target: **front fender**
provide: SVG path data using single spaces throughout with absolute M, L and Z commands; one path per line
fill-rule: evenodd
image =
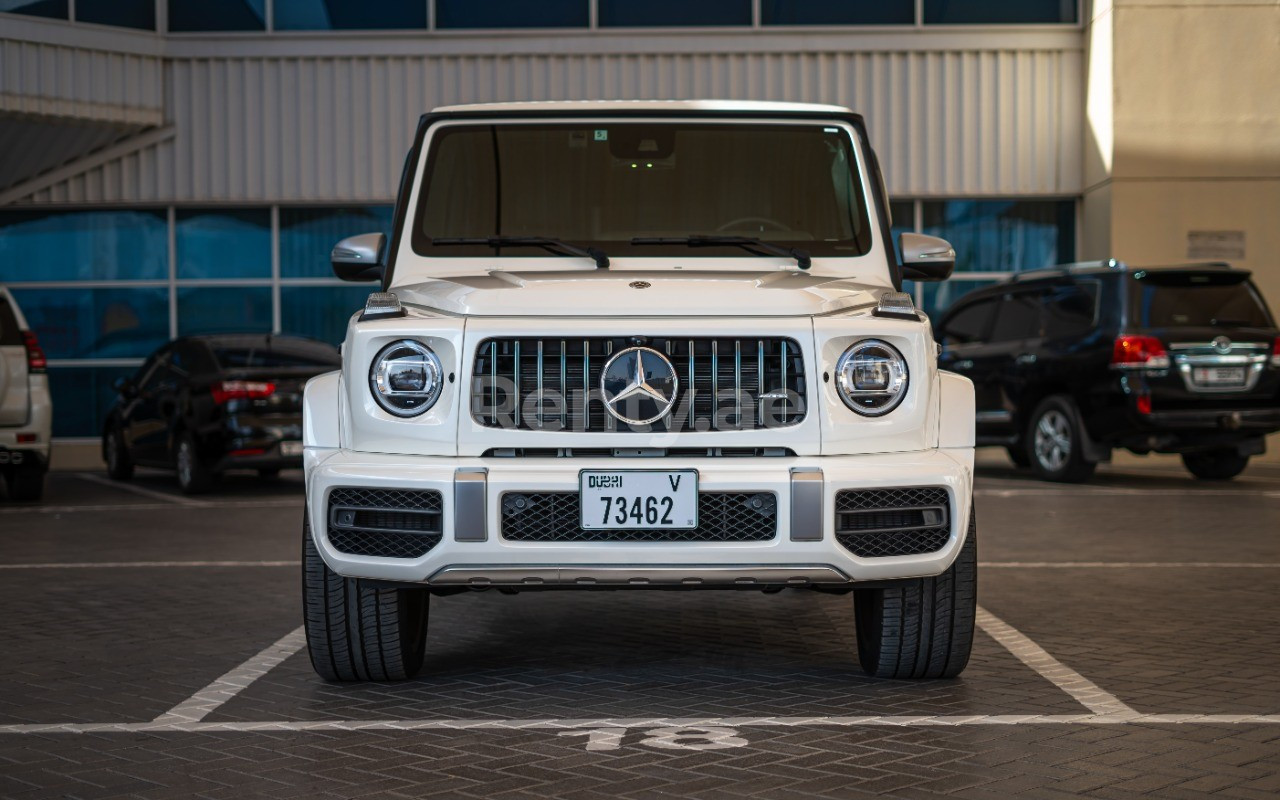
M 336 370 L 312 378 L 305 384 L 303 402 L 303 448 L 317 448 L 334 449 L 340 447 L 341 439 L 341 372 Z
M 973 448 L 975 444 L 975 399 L 974 386 L 971 380 L 958 374 L 940 370 L 938 386 L 939 420 L 938 445 L 941 448 Z

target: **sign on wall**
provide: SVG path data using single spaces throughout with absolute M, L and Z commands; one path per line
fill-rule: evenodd
M 1187 257 L 1191 259 L 1238 260 L 1246 258 L 1245 231 L 1225 230 L 1223 231 L 1189 231 L 1187 235 Z

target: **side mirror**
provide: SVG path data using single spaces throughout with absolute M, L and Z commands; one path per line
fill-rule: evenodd
M 955 265 L 955 251 L 945 239 L 911 232 L 900 233 L 899 241 L 903 257 L 903 278 L 916 281 L 945 281 L 951 275 Z
M 124 398 L 129 399 L 136 395 L 136 388 L 131 379 L 124 377 L 119 377 L 112 384 L 114 390 Z
M 342 239 L 331 251 L 331 265 L 336 276 L 341 280 L 359 282 L 380 280 L 383 275 L 383 254 L 387 239 L 383 233 L 368 233 Z

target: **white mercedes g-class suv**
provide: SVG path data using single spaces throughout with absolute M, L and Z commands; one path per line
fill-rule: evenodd
M 929 321 L 901 290 L 902 281 L 946 279 L 956 256 L 943 240 L 904 232 L 895 255 L 883 181 L 861 117 L 841 107 L 745 102 L 571 102 L 442 107 L 422 117 L 404 170 L 391 233 L 351 237 L 333 250 L 334 271 L 344 279 L 382 282 L 345 334 L 342 370 L 313 378 L 305 390 L 304 608 L 309 655 L 318 674 L 332 681 L 411 678 L 423 665 L 429 596 L 478 589 L 722 588 L 766 590 L 801 587 L 853 595 L 860 665 L 872 675 L 899 678 L 955 677 L 968 662 L 975 618 L 976 530 L 972 501 L 974 402 L 969 380 L 938 370 Z

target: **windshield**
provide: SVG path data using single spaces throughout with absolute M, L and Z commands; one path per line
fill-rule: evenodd
M 1150 271 L 1135 273 L 1131 312 L 1135 325 L 1146 328 L 1175 327 L 1273 327 L 1266 308 L 1244 272 L 1166 272 Z
M 797 247 L 815 256 L 855 256 L 867 253 L 872 238 L 849 135 L 840 127 L 817 124 L 721 124 L 691 121 L 648 123 L 588 123 L 517 125 L 463 125 L 442 127 L 431 140 L 412 242 L 415 253 L 426 256 L 488 256 L 496 248 L 455 242 L 434 244 L 434 240 L 519 236 L 551 237 L 580 247 L 595 246 L 609 255 L 704 257 L 742 256 L 743 250 L 730 244 L 692 247 L 631 242 L 636 238 L 687 237 L 691 235 L 734 235 Z M 536 247 L 499 246 L 502 256 L 546 256 Z

